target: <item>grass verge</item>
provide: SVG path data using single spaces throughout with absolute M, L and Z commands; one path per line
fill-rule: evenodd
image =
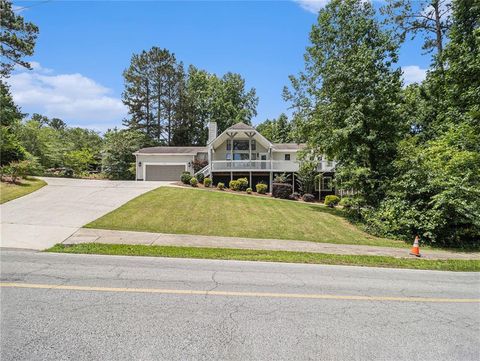
M 361 266 L 395 268 L 450 271 L 480 271 L 480 260 L 431 260 L 408 258 L 399 258 L 379 256 L 340 255 L 315 253 L 280 251 L 268 251 L 214 248 L 181 247 L 165 246 L 127 245 L 117 245 L 94 243 L 85 243 L 87 244 L 69 245 L 58 244 L 45 251 L 50 252 L 84 254 L 139 256 L 209 259 L 278 262 Z
M 343 211 L 331 209 L 322 205 L 291 201 L 281 201 L 267 197 L 248 196 L 229 193 L 182 188 L 160 187 L 128 202 L 119 208 L 88 224 L 86 228 L 139 231 L 163 233 L 274 239 L 296 240 L 342 244 L 350 244 L 393 247 L 406 247 L 404 242 L 372 236 L 362 231 L 342 217 Z
M 27 178 L 16 184 L 12 184 L 4 182 L 0 182 L 0 205 L 11 200 L 24 196 L 37 190 L 41 188 L 47 184 L 47 183 L 42 180 L 34 178 Z

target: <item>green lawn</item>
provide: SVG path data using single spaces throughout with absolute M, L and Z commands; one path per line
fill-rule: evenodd
M 18 184 L 13 184 L 4 182 L 0 182 L 0 204 L 4 203 L 9 201 L 23 196 L 33 192 L 41 188 L 47 184 L 47 183 L 41 180 L 34 178 L 30 178 L 26 179 L 22 179 Z
M 296 263 L 325 264 L 362 266 L 417 269 L 452 271 L 480 271 L 480 260 L 428 260 L 412 258 L 399 258 L 379 256 L 347 255 L 322 254 L 314 253 L 275 251 L 243 250 L 239 249 L 209 248 L 179 247 L 133 245 L 118 245 L 89 243 L 67 246 L 59 243 L 46 251 L 50 252 L 113 255 L 147 256 L 212 259 L 254 261 L 283 262 Z
M 93 228 L 155 232 L 165 233 L 209 235 L 240 237 L 301 240 L 319 242 L 397 247 L 407 247 L 404 242 L 374 237 L 365 233 L 342 218 L 340 210 L 331 209 L 322 205 L 253 196 L 247 196 L 221 192 L 182 188 L 161 187 L 136 198 L 110 213 L 90 223 L 85 227 Z

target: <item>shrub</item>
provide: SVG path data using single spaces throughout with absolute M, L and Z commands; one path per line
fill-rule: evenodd
M 5 175 L 10 177 L 12 182 L 14 183 L 20 178 L 24 178 L 30 175 L 37 173 L 39 166 L 37 162 L 33 160 L 23 160 L 21 161 L 14 161 L 7 165 L 1 168 L 1 175 L 5 177 Z
M 190 182 L 189 182 L 192 187 L 196 187 L 198 186 L 198 182 L 197 178 L 193 177 L 191 177 Z
M 203 183 L 205 187 L 210 187 L 212 184 L 212 179 L 207 177 L 208 178 L 204 178 Z
M 290 175 L 285 173 L 281 173 L 283 174 L 279 174 L 275 175 L 273 182 L 274 183 L 288 183 L 290 180 Z
M 324 204 L 329 207 L 332 208 L 336 206 L 340 202 L 340 198 L 338 196 L 334 195 L 327 195 L 325 198 Z
M 256 189 L 257 193 L 262 194 L 266 194 L 267 190 L 267 185 L 263 183 L 259 183 L 257 184 L 256 185 Z
M 300 191 L 305 194 L 310 194 L 314 191 L 317 180 L 316 175 L 317 177 L 317 162 L 309 161 L 305 161 L 300 164 L 299 170 L 296 177 L 299 184 Z
M 191 181 L 192 175 L 188 172 L 183 172 L 181 176 L 181 179 L 182 183 L 186 184 L 190 184 L 190 179 Z
M 247 188 L 246 191 L 247 194 L 251 194 L 253 190 L 251 189 L 253 188 Z
M 231 180 L 229 183 L 229 187 L 231 190 L 238 191 L 240 190 L 240 185 L 238 181 L 236 180 Z
M 199 183 L 203 183 L 205 178 L 204 174 L 202 173 L 198 173 L 196 177 Z
M 344 197 L 340 199 L 339 205 L 346 209 L 348 209 L 352 207 L 353 203 L 351 198 L 349 197 Z
M 217 188 L 220 190 L 224 190 L 225 186 L 224 183 L 220 182 L 217 184 Z
M 315 196 L 314 195 L 309 193 L 305 193 L 303 196 L 303 201 L 308 202 L 314 202 L 315 198 Z
M 290 199 L 289 198 L 292 193 L 292 185 L 291 185 L 287 183 L 273 183 L 272 188 L 272 196 L 276 198 L 286 199 Z
M 238 180 L 237 178 L 238 187 L 240 191 L 245 191 L 248 187 L 249 184 L 247 178 L 239 178 Z
M 291 200 L 297 200 L 301 198 L 301 195 L 297 192 L 295 192 L 293 193 L 289 196 L 290 201 Z

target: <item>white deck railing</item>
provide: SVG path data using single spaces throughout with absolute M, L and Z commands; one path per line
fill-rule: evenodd
M 233 161 L 225 160 L 213 161 L 211 171 L 236 171 L 240 170 L 251 171 L 263 171 L 286 172 L 297 172 L 299 169 L 299 162 L 293 161 L 267 160 L 235 160 Z M 328 172 L 333 170 L 335 165 L 334 162 L 324 161 L 320 161 L 317 170 L 324 172 Z

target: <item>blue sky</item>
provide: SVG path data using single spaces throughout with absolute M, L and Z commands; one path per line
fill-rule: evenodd
M 120 126 L 126 112 L 120 100 L 123 87 L 122 71 L 128 66 L 132 54 L 154 46 L 167 48 L 187 65 L 191 64 L 219 75 L 229 71 L 240 73 L 245 79 L 248 87 L 255 87 L 260 100 L 254 124 L 287 111 L 288 105 L 281 96 L 283 86 L 288 84 L 288 75 L 297 73 L 303 68 L 303 56 L 311 27 L 316 21 L 316 11 L 329 0 L 312 1 L 247 1 L 243 2 L 223 1 L 206 2 L 168 1 L 13 1 L 16 7 L 28 7 L 20 10 L 22 15 L 39 26 L 40 32 L 33 60 L 34 71 L 18 71 L 9 80 L 15 100 L 27 114 L 35 112 L 64 119 L 69 125 L 87 127 L 102 131 L 114 126 Z M 408 41 L 401 49 L 400 65 L 405 71 L 406 82 L 421 80 L 430 61 L 429 57 L 421 54 L 421 40 Z

